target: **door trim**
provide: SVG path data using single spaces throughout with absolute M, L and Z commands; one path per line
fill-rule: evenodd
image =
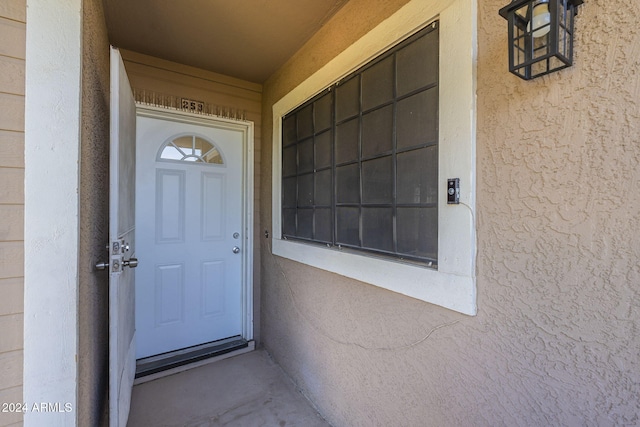
M 169 109 L 136 103 L 136 117 L 145 117 L 168 121 L 198 125 L 241 132 L 243 144 L 242 151 L 243 164 L 242 179 L 243 196 L 242 203 L 242 226 L 245 240 L 243 246 L 248 249 L 241 252 L 243 265 L 241 281 L 242 303 L 242 337 L 248 341 L 253 340 L 253 262 L 254 238 L 254 123 L 250 121 L 229 119 L 216 116 L 210 116 L 182 111 Z

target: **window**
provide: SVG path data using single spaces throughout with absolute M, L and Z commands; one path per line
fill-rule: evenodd
M 395 258 L 417 261 L 434 267 L 437 263 L 438 100 L 438 24 L 434 23 L 388 51 L 285 116 L 282 123 L 282 237 L 359 250 Z
M 194 135 L 183 135 L 171 139 L 161 146 L 158 155 L 158 160 L 163 161 L 180 161 L 213 164 L 223 164 L 223 158 L 219 151 L 212 143 L 201 137 Z
M 273 215 L 272 252 L 276 255 L 352 278 L 470 315 L 476 314 L 475 261 L 476 257 L 475 226 L 475 74 L 477 47 L 477 0 L 444 0 L 436 2 L 410 0 L 399 10 L 301 83 L 273 105 L 272 211 Z M 430 133 L 410 126 L 428 124 L 430 119 L 405 124 L 396 111 L 402 108 L 411 109 L 411 96 L 426 97 L 430 95 L 427 83 L 418 83 L 423 76 L 398 82 L 395 95 L 386 88 L 360 93 L 360 106 L 346 98 L 341 103 L 339 93 L 368 87 L 374 76 L 383 80 L 393 62 L 400 61 L 400 51 L 436 20 L 438 37 L 437 96 L 431 100 L 437 104 L 437 145 L 416 142 L 415 136 Z M 385 209 L 390 209 L 400 219 L 404 202 L 407 209 L 419 208 L 438 217 L 430 219 L 436 230 L 437 249 L 417 251 L 409 246 L 423 243 L 410 241 L 405 247 L 396 243 L 415 235 L 416 227 L 395 224 L 392 233 L 394 240 L 393 253 L 385 252 L 390 237 L 372 243 L 364 238 L 372 230 L 365 230 L 366 222 L 376 225 L 385 222 Z M 325 127 L 303 123 L 301 134 L 291 138 L 288 118 L 299 111 L 303 120 L 315 111 L 318 102 L 329 103 L 333 116 L 327 137 Z M 447 178 L 460 178 L 460 205 L 448 205 L 446 201 Z M 361 146 L 338 148 L 342 136 L 351 132 L 371 142 Z M 339 214 L 345 221 L 358 222 L 358 233 L 342 233 L 338 238 Z M 359 178 L 360 190 L 354 195 L 335 183 Z M 376 187 L 379 176 L 392 181 L 391 203 L 385 189 Z M 395 131 L 394 146 L 388 147 L 388 138 L 377 137 Z M 390 46 L 398 46 L 393 59 L 379 53 L 388 51 Z M 381 117 L 395 116 L 396 120 L 390 130 Z M 316 184 L 330 180 L 332 193 L 321 192 L 327 188 Z M 327 143 L 333 158 L 328 159 L 323 148 Z M 285 168 L 288 156 L 296 158 Z M 298 203 L 298 195 L 305 196 L 309 198 Z M 416 171 L 414 163 L 424 167 Z M 327 219 L 323 209 L 331 212 Z M 435 258 L 438 265 L 428 263 Z M 438 153 L 430 156 L 429 149 Z M 284 183 L 288 179 L 296 185 Z

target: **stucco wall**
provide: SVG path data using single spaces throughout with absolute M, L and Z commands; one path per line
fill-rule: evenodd
M 23 349 L 23 309 L 24 271 L 23 267 L 24 253 L 24 128 L 25 60 L 26 9 L 25 0 L 0 1 L 0 403 L 22 401 Z M 0 426 L 10 425 L 22 421 L 22 413 L 0 413 Z
M 262 250 L 262 337 L 268 350 L 332 424 L 337 426 L 420 425 L 500 426 L 505 425 L 636 425 L 640 423 L 640 306 L 640 195 L 638 191 L 640 148 L 638 141 L 640 34 L 640 3 L 587 0 L 577 18 L 575 67 L 529 83 L 507 74 L 506 23 L 497 13 L 505 0 L 478 1 L 478 126 L 477 130 L 478 316 L 470 317 L 271 255 L 267 243 Z M 261 227 L 271 227 L 271 106 L 314 71 L 406 2 L 352 0 L 264 86 Z
M 109 181 L 109 105 L 110 99 L 109 76 L 109 44 L 101 0 L 83 0 L 83 45 L 82 111 L 80 159 L 80 247 L 78 313 L 79 318 L 78 399 L 77 417 L 79 425 L 100 425 L 106 422 L 106 412 L 108 408 L 108 350 L 109 346 L 108 323 L 108 271 L 95 271 L 94 265 L 109 258 L 105 247 L 108 243 Z

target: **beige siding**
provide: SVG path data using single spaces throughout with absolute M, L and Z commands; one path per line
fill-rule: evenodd
M 260 173 L 261 169 L 261 131 L 262 85 L 168 61 L 129 51 L 121 50 L 132 87 L 139 90 L 145 90 L 197 100 L 236 110 L 245 110 L 246 118 L 254 123 L 255 144 L 254 183 L 254 288 L 254 337 L 259 341 L 260 331 L 260 325 L 256 322 L 260 317 L 259 311 L 260 287 L 260 257 L 259 246 L 261 242 L 258 210 L 261 181 Z
M 20 168 L 24 167 L 24 132 L 16 132 L 0 130 L 0 167 L 16 167 Z
M 24 201 L 24 191 L 23 187 L 24 177 L 24 169 L 20 168 L 0 168 L 0 182 L 2 182 L 2 187 L 0 187 L 0 203 L 5 204 L 22 204 Z
M 23 241 L 24 181 L 24 95 L 25 91 L 24 78 L 25 39 L 26 33 L 25 19 L 26 11 L 25 0 L 5 0 L 0 3 L 0 402 L 22 402 L 23 342 L 23 279 L 24 249 Z M 21 424 L 22 417 L 21 413 L 0 413 L 0 426 Z
M 0 330 L 4 332 L 0 337 L 0 354 L 22 348 L 23 334 L 23 318 L 22 314 L 12 314 L 8 315 L 0 316 Z
M 26 20 L 26 13 L 25 0 L 3 0 L 0 3 L 0 17 L 2 17 L 24 23 Z
M 22 386 L 17 386 L 4 389 L 0 389 L 0 402 L 15 403 L 22 402 Z M 0 425 L 5 426 L 21 425 L 21 422 L 23 418 L 20 412 L 0 413 Z
M 23 220 L 24 216 L 24 208 L 22 205 L 0 204 L 0 218 L 2 219 L 0 222 L 0 239 L 3 241 L 22 241 L 24 234 Z
M 23 269 L 24 258 L 23 241 L 14 241 L 12 242 L 0 242 L 0 278 L 8 278 L 23 277 L 24 267 Z
M 13 351 L 0 354 L 0 375 L 3 379 L 3 381 L 8 388 L 21 386 L 22 382 L 23 366 L 22 359 L 23 361 L 23 352 L 21 351 Z
M 22 132 L 24 129 L 24 96 L 4 93 L 0 93 L 0 106 L 1 104 L 3 113 L 0 117 L 0 129 L 9 131 Z
M 0 316 L 23 313 L 23 279 L 21 278 L 16 278 L 0 279 L 0 294 L 2 297 L 0 300 Z M 3 378 L 1 374 L 0 378 Z
M 16 94 L 24 95 L 24 59 L 0 56 L 0 87 L 2 92 Z
M 25 23 L 12 20 L 2 17 L 0 17 L 0 55 L 2 56 L 21 59 L 25 59 L 25 50 L 26 30 Z

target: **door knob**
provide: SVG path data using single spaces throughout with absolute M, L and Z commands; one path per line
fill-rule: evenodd
M 238 246 L 234 246 L 232 250 L 233 253 L 236 254 L 240 252 L 240 248 Z
M 109 262 L 98 262 L 95 266 L 96 270 L 104 270 L 109 268 Z
M 128 260 L 124 260 L 123 262 L 123 266 L 127 266 L 131 268 L 136 268 L 138 265 L 138 259 L 136 258 L 131 258 Z

